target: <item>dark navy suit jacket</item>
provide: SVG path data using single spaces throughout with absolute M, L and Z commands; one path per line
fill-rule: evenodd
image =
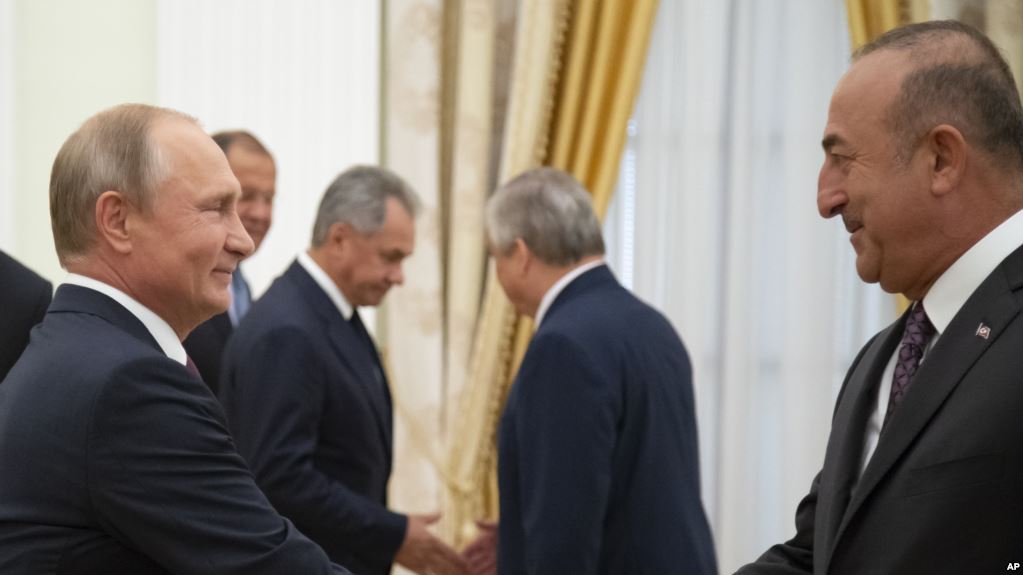
M 392 454 L 392 419 L 390 395 L 377 354 L 368 335 L 343 318 L 335 304 L 300 264 L 295 262 L 250 309 L 228 343 L 221 380 L 221 397 L 240 452 L 244 456 L 273 505 L 326 550 L 331 558 L 358 573 L 386 574 L 403 540 L 407 522 L 405 517 L 385 509 Z
M 530 343 L 507 401 L 499 432 L 500 522 L 498 564 L 500 574 L 716 574 L 712 540 L 700 498 L 699 468 L 691 369 L 686 350 L 667 319 L 623 288 L 604 265 L 578 276 L 556 297 Z
M 228 312 L 224 312 L 213 317 L 196 327 L 188 336 L 183 343 L 186 351 L 195 364 L 204 381 L 208 385 L 215 395 L 220 396 L 220 388 L 219 379 L 223 354 L 228 340 L 234 331 Z
M 258 488 L 228 434 L 220 405 L 204 384 L 164 354 L 143 324 L 131 313 L 109 297 L 87 288 L 67 284 L 59 288 L 43 322 L 34 330 L 30 344 L 0 389 L 0 574 L 51 574 L 169 573 L 212 574 L 348 573 L 331 565 L 324 552 L 278 515 Z
M 42 320 L 52 295 L 52 285 L 47 281 L 3 252 L 0 252 L 0 380 L 1 382 L 27 345 L 31 328 Z

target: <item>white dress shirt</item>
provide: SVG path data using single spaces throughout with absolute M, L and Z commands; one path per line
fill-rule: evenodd
M 550 307 L 559 294 L 574 280 L 587 271 L 601 265 L 605 265 L 605 261 L 603 259 L 583 264 L 573 269 L 560 278 L 545 293 L 539 305 L 535 319 L 535 323 L 538 328 Z
M 101 281 L 74 273 L 70 273 L 63 283 L 88 288 L 103 294 L 113 299 L 125 308 L 143 324 L 156 341 L 166 356 L 186 366 L 187 358 L 186 352 L 177 335 L 168 323 L 151 310 L 136 300 L 120 290 Z
M 338 287 L 325 271 L 305 252 L 301 252 L 297 257 L 298 263 L 303 267 L 337 307 L 342 317 L 345 321 L 349 321 L 354 313 L 354 309 L 344 296 Z
M 936 331 L 925 349 L 921 364 L 926 360 L 927 354 L 947 328 L 949 324 L 971 295 L 1004 259 L 1023 244 L 1023 210 L 1006 220 L 970 248 L 937 279 L 923 299 L 925 311 Z M 878 390 L 875 409 L 868 420 L 865 433 L 863 456 L 860 469 L 861 476 L 876 448 L 887 407 L 900 344 L 896 348 L 883 373 Z

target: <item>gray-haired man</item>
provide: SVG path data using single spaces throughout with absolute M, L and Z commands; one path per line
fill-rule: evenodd
M 521 364 L 501 419 L 499 437 L 500 533 L 484 533 L 465 553 L 476 573 L 509 573 L 556 574 L 682 573 L 708 575 L 717 572 L 711 536 L 700 498 L 696 429 L 690 360 L 676 332 L 664 317 L 623 288 L 603 262 L 604 241 L 586 189 L 569 174 L 549 167 L 525 172 L 500 188 L 487 204 L 487 232 L 498 280 L 518 312 L 536 319 L 537 330 Z M 496 562 L 493 556 L 494 538 L 499 540 Z
M 313 230 L 312 244 L 271 287 L 240 324 L 227 348 L 222 376 L 222 398 L 240 453 L 246 458 L 274 506 L 323 547 L 333 559 L 365 574 L 387 574 L 394 561 L 412 570 L 439 573 L 460 573 L 465 565 L 457 555 L 425 529 L 436 516 L 404 516 L 386 509 L 386 492 L 392 460 L 392 406 L 387 382 L 377 351 L 359 315 L 358 306 L 377 306 L 392 286 L 403 283 L 402 263 L 414 249 L 414 217 L 420 204 L 414 191 L 395 174 L 376 167 L 354 167 L 339 175 L 324 193 Z

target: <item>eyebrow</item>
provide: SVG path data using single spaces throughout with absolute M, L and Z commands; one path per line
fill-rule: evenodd
M 829 152 L 833 147 L 839 144 L 844 143 L 843 139 L 837 135 L 833 134 L 829 134 L 822 139 L 821 145 L 825 152 Z

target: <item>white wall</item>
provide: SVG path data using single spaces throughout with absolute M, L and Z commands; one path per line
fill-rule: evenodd
M 256 296 L 261 293 L 273 278 L 280 274 L 299 251 L 308 247 L 315 210 L 325 188 L 337 173 L 355 163 L 376 163 L 378 155 L 380 9 L 378 1 L 304 0 L 300 2 L 281 2 L 274 0 L 157 0 L 157 90 L 160 104 L 185 111 L 198 117 L 209 131 L 240 128 L 251 130 L 274 153 L 279 167 L 273 226 L 259 251 L 242 266 Z
M 88 0 L 0 0 L 0 247 L 56 283 L 63 279 L 53 248 L 48 209 L 48 180 L 53 158 L 66 137 L 93 113 L 122 102 L 142 102 L 178 108 L 197 117 L 209 131 L 241 127 L 255 132 L 275 154 L 278 164 L 278 191 L 274 225 L 260 251 L 243 266 L 257 295 L 307 244 L 318 199 L 333 176 L 353 163 L 376 163 L 378 152 L 380 8 L 378 0 L 277 2 L 273 0 Z
M 0 247 L 53 281 L 64 278 L 54 253 L 48 213 L 48 186 L 51 163 L 63 140 L 94 112 L 125 101 L 153 103 L 156 98 L 154 61 L 155 0 L 3 0 L 0 10 L 0 108 L 0 168 L 5 168 L 0 185 L 0 227 Z

